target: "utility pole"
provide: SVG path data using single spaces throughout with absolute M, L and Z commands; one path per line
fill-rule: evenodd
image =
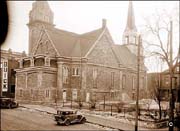
M 137 90 L 136 95 L 136 112 L 135 127 L 135 131 L 138 131 L 138 122 L 139 108 L 139 103 L 138 105 L 139 99 L 139 85 L 140 71 L 140 53 L 141 41 L 141 37 L 142 36 L 138 35 L 138 43 L 137 47 L 138 45 L 137 59 L 137 88 L 136 92 Z
M 169 69 L 170 73 L 170 93 L 169 108 L 170 106 L 169 115 L 169 125 L 168 123 L 169 127 L 169 131 L 174 131 L 174 106 L 173 93 L 173 89 L 172 91 L 173 85 L 173 81 L 172 83 L 173 75 L 173 65 L 172 58 L 173 58 L 172 54 L 173 50 L 172 44 L 172 40 L 173 26 L 172 28 L 173 24 L 172 26 L 172 21 L 170 21 L 170 44 L 169 42 L 170 46 L 170 71 Z

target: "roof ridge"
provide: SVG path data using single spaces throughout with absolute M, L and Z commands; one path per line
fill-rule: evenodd
M 49 30 L 57 32 L 66 33 L 67 33 L 73 36 L 79 36 L 80 34 L 73 32 L 61 29 L 55 28 L 55 27 L 51 29 L 47 29 Z
M 99 29 L 91 30 L 91 31 L 80 34 L 80 36 L 82 36 L 94 33 L 100 30 L 102 30 L 102 28 L 97 28 Z
M 98 36 L 95 41 L 89 49 L 87 53 L 86 52 L 85 56 L 86 58 L 95 46 L 99 39 L 102 37 L 106 30 L 106 28 L 101 28 L 102 30 L 100 34 Z

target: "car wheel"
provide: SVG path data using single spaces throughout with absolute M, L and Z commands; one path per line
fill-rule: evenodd
M 83 124 L 86 122 L 86 118 L 83 118 L 80 123 Z
M 12 107 L 12 105 L 10 104 L 8 104 L 8 109 L 11 109 Z
M 60 125 L 59 121 L 58 123 L 57 121 L 57 125 Z
M 65 123 L 66 126 L 70 125 L 70 120 L 68 118 Z

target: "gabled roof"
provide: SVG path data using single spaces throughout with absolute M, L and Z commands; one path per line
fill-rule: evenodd
M 93 46 L 98 39 L 102 34 L 104 30 L 103 28 L 100 28 L 96 30 L 86 33 L 82 34 L 78 34 L 62 30 L 54 28 L 52 29 L 46 29 L 46 31 L 48 34 L 58 52 L 61 56 L 70 57 L 84 57 Z M 115 45 L 113 42 L 112 44 L 112 48 L 118 60 L 119 64 L 120 64 L 127 67 L 134 68 L 136 67 L 137 63 L 137 56 L 130 52 L 130 50 L 124 45 Z
M 137 63 L 137 57 L 132 53 L 130 51 L 125 45 L 114 45 L 112 46 L 115 53 L 121 65 L 124 65 L 130 67 L 136 67 Z
M 49 35 L 52 41 L 60 55 L 70 57 L 82 57 L 86 54 L 97 39 L 101 33 L 102 31 L 102 29 L 101 28 L 87 33 L 82 34 L 78 34 L 66 31 L 54 28 L 55 29 L 48 29 L 47 32 Z

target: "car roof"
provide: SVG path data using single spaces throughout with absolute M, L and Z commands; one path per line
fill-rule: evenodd
M 4 97 L 0 97 L 0 99 L 12 99 L 10 98 Z
M 77 110 L 69 109 L 64 108 L 66 109 L 61 108 L 63 109 L 59 109 L 56 111 L 67 112 L 73 112 Z

